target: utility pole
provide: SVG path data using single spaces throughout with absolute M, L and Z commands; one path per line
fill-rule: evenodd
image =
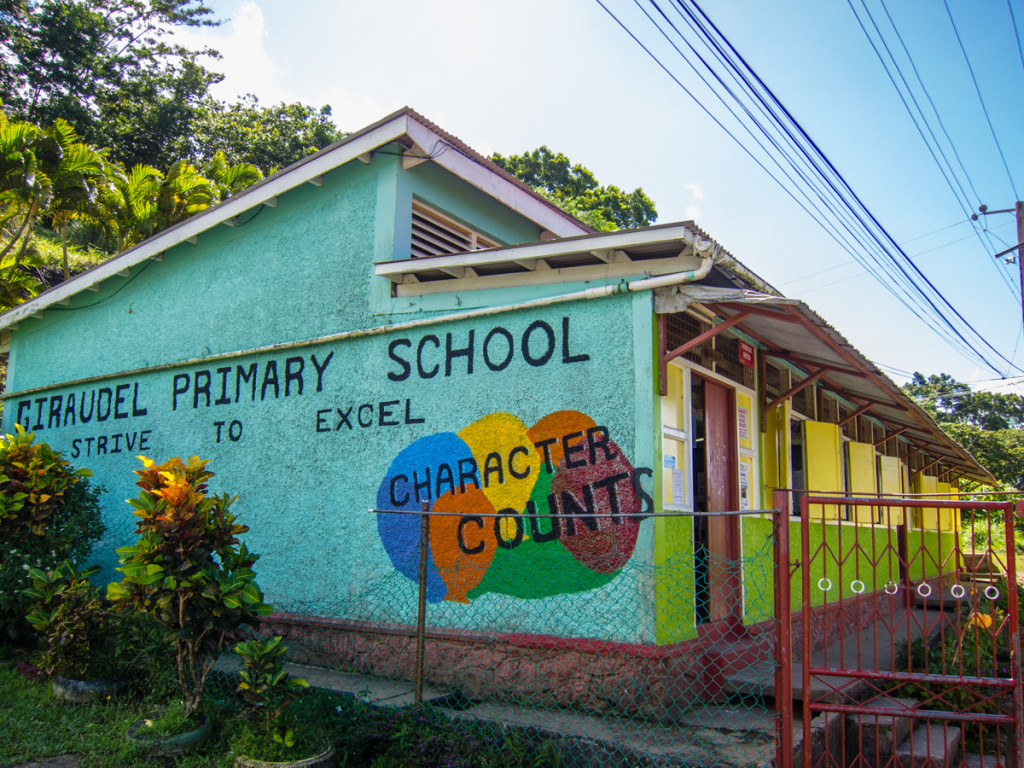
M 1024 325 L 1024 203 L 1017 201 L 1014 208 L 993 211 L 989 211 L 986 205 L 981 205 L 978 213 L 971 215 L 972 220 L 977 221 L 980 216 L 1007 213 L 1014 213 L 1016 218 L 1017 238 L 1018 244 L 999 253 L 995 254 L 993 258 L 1000 258 L 1012 252 L 1017 251 L 1016 261 L 1019 269 L 1022 307 L 1022 325 Z
M 1022 317 L 1024 317 L 1024 203 L 1017 201 L 1015 205 L 1015 209 L 1018 246 L 1017 260 L 1020 274 L 1020 284 L 1022 300 Z

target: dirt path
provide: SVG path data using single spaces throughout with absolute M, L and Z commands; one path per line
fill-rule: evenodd
M 61 755 L 12 766 L 12 768 L 81 768 L 81 764 L 75 755 Z

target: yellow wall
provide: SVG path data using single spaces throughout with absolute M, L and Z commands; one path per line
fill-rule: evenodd
M 877 494 L 877 478 L 874 446 L 870 443 L 850 442 L 846 444 L 846 463 L 848 483 L 848 494 L 853 495 L 873 496 Z M 870 523 L 875 520 L 876 508 L 865 506 L 853 506 L 853 519 L 857 522 Z
M 692 519 L 688 517 L 657 517 L 655 521 L 654 561 L 656 568 L 656 631 L 658 644 L 679 642 L 694 636 L 696 632 L 693 599 L 694 588 Z M 662 435 L 662 494 L 658 500 L 662 508 L 677 508 L 684 505 L 674 503 L 674 489 L 681 485 L 684 497 L 688 497 L 692 471 L 689 467 L 689 442 L 684 442 Z M 661 398 L 661 426 L 686 433 L 689 429 L 688 402 L 684 388 L 684 372 L 679 368 L 671 364 L 667 368 L 667 395 Z
M 765 419 L 766 428 L 762 436 L 762 462 L 763 498 L 770 503 L 773 489 L 789 487 L 789 460 L 790 448 L 789 425 L 789 405 L 788 401 L 766 412 Z
M 806 486 L 809 493 L 834 491 L 845 492 L 845 486 L 839 425 L 808 420 L 803 422 L 804 438 Z M 821 514 L 827 519 L 835 519 L 839 517 L 839 505 L 824 505 L 812 508 L 812 516 Z
M 878 456 L 878 467 L 879 492 L 883 494 L 902 494 L 904 471 L 902 462 L 898 457 Z M 903 509 L 894 507 L 886 509 L 882 517 L 882 523 L 891 526 L 903 524 Z
M 662 441 L 662 501 L 665 506 L 676 508 L 684 506 L 676 497 L 676 492 L 682 485 L 684 500 L 687 495 L 686 491 L 690 483 L 688 444 L 665 436 Z M 662 426 L 684 432 L 688 429 L 687 404 L 683 389 L 683 370 L 670 364 L 667 368 L 667 395 L 661 398 Z
M 951 508 L 939 509 L 939 517 L 941 529 L 947 531 L 956 531 L 959 527 L 959 517 L 958 510 Z M 954 499 L 953 490 L 951 483 L 937 482 L 937 488 L 938 492 L 945 495 L 949 499 Z
M 739 455 L 739 483 L 740 487 L 739 500 L 740 509 L 769 506 L 765 504 L 759 504 L 758 497 L 760 489 L 757 480 L 755 461 L 757 455 L 755 451 L 755 437 L 758 427 L 752 397 L 736 390 L 736 418 Z
M 938 508 L 926 507 L 915 510 L 912 518 L 914 527 L 930 530 L 936 530 L 941 528 Z M 937 478 L 918 472 L 911 477 L 911 492 L 915 494 L 935 494 L 939 492 Z

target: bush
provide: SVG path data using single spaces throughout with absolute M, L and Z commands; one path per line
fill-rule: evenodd
M 31 599 L 23 593 L 31 584 L 29 569 L 53 570 L 66 559 L 76 565 L 81 564 L 93 545 L 104 533 L 99 504 L 100 488 L 90 486 L 87 478 L 92 474 L 86 469 L 75 469 L 44 442 L 34 442 L 34 436 L 18 425 L 17 434 L 0 439 L 0 639 L 22 643 L 28 636 L 28 623 L 23 619 Z
M 948 676 L 950 680 L 907 684 L 891 691 L 895 695 L 909 697 L 925 704 L 925 708 L 994 715 L 1011 715 L 1013 707 L 1012 695 L 993 695 L 992 689 L 959 681 L 960 676 L 1009 680 L 1013 678 L 1010 629 L 1007 613 L 1008 596 L 1005 582 L 996 601 L 978 599 L 978 604 L 972 611 L 967 605 L 955 626 L 951 626 L 941 642 L 921 637 L 910 643 L 899 660 L 900 666 L 916 673 Z M 1010 731 L 985 724 L 964 728 L 965 751 L 993 753 L 1004 748 Z M 1018 585 L 1018 594 L 1024 592 Z
M 234 649 L 244 664 L 239 674 L 238 692 L 243 706 L 243 718 L 253 727 L 245 729 L 241 739 L 233 746 L 239 753 L 264 761 L 285 761 L 314 755 L 317 751 L 316 736 L 302 732 L 290 707 L 299 697 L 309 691 L 309 684 L 305 679 L 292 677 L 282 668 L 286 649 L 279 635 L 266 640 L 254 639 L 238 644 Z
M 117 677 L 121 670 L 115 668 L 116 652 L 117 618 L 109 604 L 103 599 L 88 578 L 100 569 L 96 566 L 78 571 L 70 561 L 66 561 L 56 569 L 45 572 L 35 567 L 29 570 L 34 585 L 25 593 L 34 600 L 26 619 L 42 637 L 43 646 L 40 654 L 39 665 L 46 673 L 74 679 L 108 679 Z
M 108 597 L 126 611 L 146 614 L 163 627 L 172 646 L 186 715 L 192 715 L 199 707 L 206 681 L 229 635 L 272 609 L 265 604 L 251 567 L 257 559 L 236 537 L 249 529 L 238 523 L 230 508 L 235 499 L 226 495 L 207 494 L 207 482 L 214 474 L 205 469 L 207 462 L 193 456 L 186 464 L 177 456 L 160 465 L 142 456 L 145 469 L 136 471 L 141 494 L 130 502 L 138 519 L 136 544 L 118 549 L 122 581 L 108 584 Z

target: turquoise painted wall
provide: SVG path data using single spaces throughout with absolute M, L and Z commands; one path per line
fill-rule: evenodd
M 276 208 L 242 216 L 243 226 L 218 228 L 98 293 L 75 297 L 70 309 L 23 323 L 12 340 L 11 392 L 103 373 L 106 379 L 9 398 L 3 412 L 7 432 L 16 418 L 80 466 L 88 466 L 105 489 L 106 536 L 95 554 L 113 578 L 114 549 L 132 540 L 133 518 L 124 499 L 133 495 L 138 453 L 160 461 L 172 455 L 210 457 L 214 491 L 236 494 L 249 548 L 263 555 L 256 568 L 268 599 L 282 610 L 382 622 L 412 622 L 416 611 L 415 571 L 418 517 L 370 514 L 371 507 L 418 508 L 416 494 L 458 515 L 437 519 L 430 538 L 430 621 L 433 625 L 646 642 L 652 639 L 650 584 L 651 522 L 562 520 L 556 533 L 547 519 L 519 513 L 640 511 L 650 509 L 652 451 L 650 400 L 650 296 L 645 294 L 566 304 L 184 365 L 182 360 L 381 325 L 371 306 L 372 261 L 403 237 L 392 225 L 401 173 L 394 162 L 373 160 L 328 174 L 322 189 L 307 187 L 281 197 Z M 505 520 L 472 519 L 474 511 L 507 512 Z M 464 219 L 473 222 L 472 195 L 464 195 Z M 171 364 L 164 370 L 121 374 L 156 364 Z

